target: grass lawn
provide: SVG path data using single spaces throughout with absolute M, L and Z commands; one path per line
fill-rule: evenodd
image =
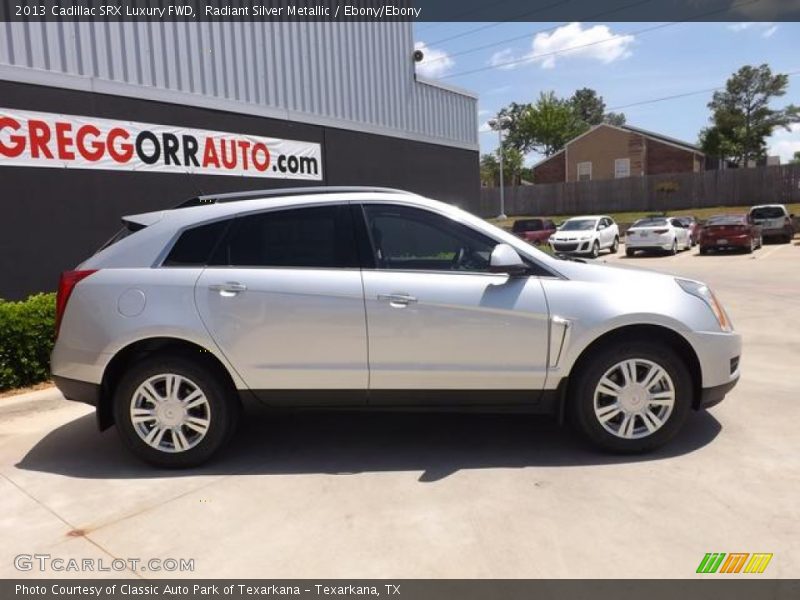
M 688 209 L 673 211 L 669 213 L 671 216 L 693 215 L 701 221 L 713 215 L 735 213 L 746 213 L 749 207 L 745 206 L 719 206 L 715 207 L 698 209 Z M 550 218 L 554 220 L 557 224 L 567 219 L 578 215 L 520 215 L 501 220 L 493 218 L 487 220 L 494 224 L 506 228 L 510 228 L 516 220 L 532 216 Z M 610 216 L 618 223 L 632 223 L 637 220 L 645 217 L 649 214 L 653 214 L 654 211 L 643 211 L 641 212 L 633 212 L 605 213 Z M 789 212 L 800 217 L 800 203 L 786 205 Z

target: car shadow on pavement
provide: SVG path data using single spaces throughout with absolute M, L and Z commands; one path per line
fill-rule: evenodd
M 249 407 L 236 437 L 221 455 L 203 467 L 187 470 L 158 470 L 140 462 L 125 449 L 113 428 L 102 433 L 97 431 L 93 414 L 81 417 L 54 430 L 37 443 L 16 466 L 21 469 L 75 477 L 113 479 L 192 476 L 197 475 L 296 474 L 313 473 L 336 474 L 395 471 L 424 471 L 418 481 L 438 481 L 462 469 L 586 466 L 661 460 L 690 453 L 710 443 L 723 427 L 709 412 L 692 413 L 680 433 L 663 448 L 651 453 L 633 456 L 602 453 L 585 444 L 569 427 L 559 426 L 554 419 L 534 415 L 501 414 L 350 412 L 302 412 L 276 413 L 254 406 Z

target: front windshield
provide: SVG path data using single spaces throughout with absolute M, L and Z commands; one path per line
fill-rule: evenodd
M 597 222 L 597 220 L 593 219 L 578 219 L 574 220 L 567 220 L 561 228 L 562 231 L 586 231 L 594 229 Z

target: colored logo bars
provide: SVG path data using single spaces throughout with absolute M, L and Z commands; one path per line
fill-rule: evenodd
M 773 557 L 773 553 L 706 553 L 704 557 L 697 568 L 696 572 L 704 574 L 721 573 L 763 573 Z

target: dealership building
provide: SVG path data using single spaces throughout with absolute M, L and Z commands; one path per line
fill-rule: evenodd
M 123 215 L 172 207 L 190 197 L 228 191 L 314 185 L 365 185 L 403 188 L 469 208 L 477 206 L 479 194 L 477 100 L 472 93 L 422 78 L 415 71 L 412 23 L 403 22 L 366 23 L 250 22 L 93 22 L 0 23 L 0 180 L 4 200 L 0 228 L 0 298 L 17 299 L 33 292 L 54 290 L 60 271 L 74 267 L 115 232 Z

